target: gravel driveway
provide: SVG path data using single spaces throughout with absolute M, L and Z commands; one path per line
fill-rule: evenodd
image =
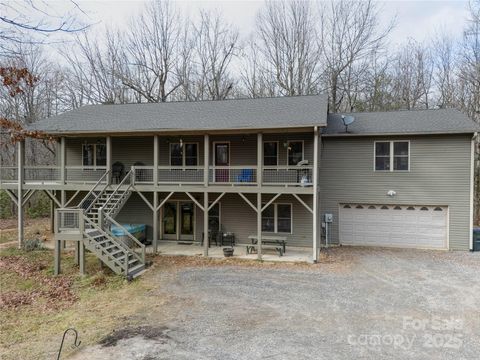
M 145 325 L 137 328 L 127 328 L 113 334 L 98 345 L 85 349 L 76 355 L 75 359 L 350 359 L 480 359 L 480 253 L 338 248 L 331 251 L 321 264 L 301 267 L 297 266 L 225 266 L 186 268 L 173 272 L 152 270 L 158 282 L 158 292 L 168 293 L 172 300 L 166 311 L 169 317 L 146 314 Z

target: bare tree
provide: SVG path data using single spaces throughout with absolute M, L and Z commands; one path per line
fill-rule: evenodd
M 194 25 L 195 35 L 194 56 L 197 64 L 196 81 L 199 90 L 199 94 L 202 99 L 210 99 L 215 100 L 224 99 L 229 96 L 236 81 L 230 72 L 232 60 L 238 57 L 240 50 L 238 42 L 239 35 L 238 31 L 229 24 L 223 21 L 221 14 L 214 12 L 201 11 L 199 24 Z
M 281 94 L 288 95 L 300 95 L 316 93 L 319 76 L 318 72 L 320 55 L 315 26 L 316 21 L 310 3 L 305 1 L 268 1 L 257 16 L 256 27 L 256 33 L 258 40 L 251 47 L 252 56 L 261 55 L 260 63 L 254 65 L 260 78 L 269 77 L 276 86 Z M 255 58 L 250 61 L 260 61 Z
M 455 44 L 454 40 L 445 32 L 444 32 L 436 35 L 436 36 L 433 40 L 433 59 L 434 65 L 433 84 L 438 95 L 437 96 L 436 105 L 441 108 L 456 106 L 456 90 L 457 82 L 456 75 L 458 58 L 457 60 L 458 47 Z
M 38 44 L 47 42 L 53 34 L 78 32 L 85 29 L 90 25 L 86 25 L 78 18 L 85 14 L 75 1 L 70 1 L 70 8 L 61 15 L 56 11 L 53 4 L 45 1 L 25 0 L 7 1 L 0 1 L 0 54 L 4 56 L 10 56 L 14 54 L 15 46 L 19 44 Z
M 393 27 L 393 22 L 383 30 L 379 26 L 379 9 L 371 0 L 363 2 L 350 0 L 341 0 L 339 1 L 332 1 L 328 4 L 320 7 L 321 28 L 319 40 L 323 57 L 325 81 L 328 85 L 330 97 L 331 111 L 337 112 L 341 109 L 345 94 L 341 90 L 342 75 L 357 64 L 381 48 L 384 44 L 385 39 Z
M 106 29 L 105 34 L 105 39 L 99 39 L 88 32 L 84 32 L 76 36 L 76 42 L 73 47 L 61 52 L 70 65 L 70 69 L 69 78 L 74 81 L 69 85 L 73 87 L 72 92 L 78 94 L 82 100 L 77 102 L 78 97 L 73 99 L 75 103 L 74 107 L 82 105 L 86 103 L 121 103 L 126 102 L 124 91 L 125 87 L 117 75 L 123 73 L 124 55 L 122 48 L 123 40 L 119 34 Z
M 165 1 L 154 1 L 146 6 L 145 10 L 139 17 L 132 20 L 131 28 L 127 35 L 125 47 L 127 56 L 126 61 L 125 72 L 119 74 L 124 85 L 138 93 L 148 102 L 166 102 L 169 96 L 181 85 L 175 73 L 175 67 L 181 55 L 181 16 L 171 2 Z
M 430 51 L 427 47 L 410 39 L 406 44 L 402 46 L 398 52 L 394 57 L 392 64 L 392 72 L 393 81 L 392 90 L 395 103 L 394 108 L 412 109 L 417 108 L 429 108 L 433 71 L 433 63 L 431 58 Z

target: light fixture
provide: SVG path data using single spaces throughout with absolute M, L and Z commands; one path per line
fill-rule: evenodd
M 392 197 L 396 196 L 396 191 L 393 190 L 389 190 L 387 193 L 388 196 Z

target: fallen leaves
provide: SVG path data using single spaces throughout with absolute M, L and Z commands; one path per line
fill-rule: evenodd
M 5 256 L 0 259 L 0 270 L 13 272 L 25 279 L 33 280 L 36 284 L 40 284 L 40 289 L 36 289 L 24 291 L 19 291 L 15 290 L 2 292 L 0 294 L 0 309 L 16 309 L 22 306 L 29 305 L 38 305 L 41 310 L 45 311 L 57 309 L 61 307 L 70 305 L 76 301 L 77 297 L 72 290 L 73 279 L 65 276 L 59 276 L 55 277 L 45 274 L 44 270 L 47 268 L 47 264 L 43 262 L 34 262 L 28 261 L 20 256 Z

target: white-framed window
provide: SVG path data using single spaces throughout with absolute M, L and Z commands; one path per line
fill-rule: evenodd
M 292 224 L 293 220 L 292 211 L 292 204 L 280 203 L 275 203 L 269 205 L 262 213 L 262 232 L 283 233 L 292 233 Z
M 374 171 L 410 171 L 410 141 L 406 140 L 402 140 L 400 141 L 397 140 L 393 141 L 374 141 Z
M 278 141 L 265 141 L 263 144 L 264 149 L 263 150 L 263 165 L 270 166 L 277 166 L 278 164 Z
M 302 141 L 288 141 L 287 145 L 287 159 L 288 157 L 287 163 L 289 166 L 293 166 L 298 164 L 299 162 L 304 160 L 304 142 Z
M 198 143 L 170 143 L 170 166 L 198 166 Z
M 90 144 L 82 144 L 82 166 L 106 166 L 106 144 L 99 144 L 94 143 Z

